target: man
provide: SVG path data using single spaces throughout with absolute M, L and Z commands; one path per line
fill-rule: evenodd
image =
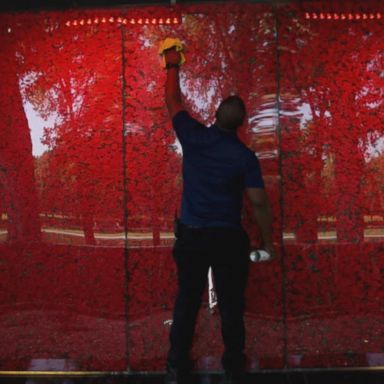
M 245 357 L 243 352 L 245 341 L 244 316 L 244 294 L 248 273 L 250 244 L 249 239 L 241 224 L 241 214 L 243 194 L 246 189 L 253 206 L 256 218 L 262 234 L 264 248 L 273 255 L 272 236 L 272 218 L 257 157 L 237 138 L 236 129 L 242 125 L 246 114 L 244 104 L 239 96 L 230 96 L 222 102 L 217 110 L 215 124 L 208 128 L 191 117 L 183 107 L 179 82 L 179 70 L 180 54 L 174 49 L 169 49 L 165 53 L 167 75 L 165 89 L 165 98 L 174 129 L 183 149 L 183 190 L 181 215 L 177 228 L 173 256 L 177 266 L 178 278 L 178 293 L 174 309 L 174 316 L 170 334 L 170 348 L 167 361 L 166 383 L 187 383 L 191 366 L 189 354 L 191 349 L 196 319 L 201 303 L 201 299 L 207 280 L 208 268 L 212 266 L 221 319 L 222 333 L 225 349 L 222 359 L 226 377 L 226 383 L 242 383 L 245 366 Z

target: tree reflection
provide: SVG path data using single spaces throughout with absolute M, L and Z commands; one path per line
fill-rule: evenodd
M 18 57 L 21 70 L 21 85 L 25 101 L 30 103 L 38 114 L 44 119 L 53 121 L 52 125 L 45 128 L 40 141 L 49 148 L 36 161 L 42 213 L 51 217 L 50 224 L 60 228 L 75 228 L 79 224 L 83 229 L 86 244 L 95 244 L 94 227 L 101 222 L 110 227 L 112 223 L 119 222 L 122 226 L 122 183 L 121 170 L 122 166 L 121 135 L 122 126 L 121 115 L 121 84 L 119 77 L 121 70 L 120 43 L 118 31 L 107 30 L 103 33 L 93 26 L 83 30 L 60 29 L 58 25 L 52 34 L 43 32 L 44 20 L 40 24 L 35 25 L 19 44 Z M 103 51 L 103 61 L 99 58 Z M 57 220 L 51 219 L 54 214 Z
M 325 21 L 308 25 L 294 17 L 290 22 L 284 18 L 282 22 L 287 33 L 282 40 L 283 83 L 291 93 L 284 93 L 284 108 L 286 133 L 284 133 L 287 183 L 287 197 L 286 204 L 290 211 L 296 211 L 297 215 L 290 225 L 295 228 L 299 239 L 306 241 L 317 240 L 317 231 L 316 224 L 319 215 L 335 217 L 338 241 L 358 242 L 364 239 L 364 214 L 371 214 L 372 205 L 372 193 L 367 200 L 367 185 L 372 183 L 374 179 L 371 165 L 372 155 L 369 150 L 373 138 L 383 136 L 382 117 L 382 65 L 383 55 L 380 45 L 380 32 L 378 24 L 350 23 L 339 24 L 336 29 L 333 23 Z M 296 111 L 296 115 L 300 117 L 300 108 L 305 104 L 309 106 L 310 114 L 303 125 L 299 124 L 297 118 L 292 115 L 288 118 L 288 111 Z M 374 197 L 376 201 L 381 194 L 377 193 Z
M 19 34 L 13 30 L 12 18 L 2 16 L 0 32 L 1 44 L 0 56 L 2 64 L 2 91 L 0 95 L 1 120 L 0 133 L 0 190 L 2 194 L 0 207 L 2 212 L 7 212 L 7 239 L 9 243 L 27 241 L 41 241 L 41 227 L 39 219 L 39 203 L 37 197 L 34 173 L 34 162 L 32 154 L 32 146 L 28 124 L 23 108 L 19 87 L 20 74 L 16 63 L 16 57 L 20 39 Z

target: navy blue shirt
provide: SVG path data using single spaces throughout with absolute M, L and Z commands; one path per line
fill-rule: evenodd
M 181 213 L 180 219 L 182 223 L 197 227 L 241 227 L 241 214 L 244 190 L 248 187 L 264 188 L 259 162 L 255 154 L 238 139 L 236 132 L 227 132 L 214 125 L 207 127 L 195 120 L 185 111 L 180 111 L 173 118 L 173 126 L 183 150 L 183 189 Z

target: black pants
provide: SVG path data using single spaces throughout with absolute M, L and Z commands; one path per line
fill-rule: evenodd
M 221 228 L 193 229 L 182 225 L 174 246 L 173 256 L 177 266 L 178 276 L 178 292 L 174 308 L 173 322 L 170 334 L 170 350 L 168 356 L 168 364 L 180 370 L 187 370 L 191 367 L 189 354 L 191 349 L 197 315 L 201 304 L 202 295 L 207 282 L 208 268 L 212 267 L 219 308 L 221 319 L 222 333 L 225 349 L 222 359 L 223 366 L 226 371 L 235 373 L 244 371 L 245 357 L 243 352 L 245 341 L 245 331 L 243 318 L 245 305 L 244 300 L 244 293 L 247 281 L 249 265 L 249 239 L 245 231 L 241 229 Z

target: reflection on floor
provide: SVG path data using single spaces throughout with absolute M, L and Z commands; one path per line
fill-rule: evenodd
M 278 372 L 264 372 L 249 374 L 243 384 L 384 384 L 384 369 L 377 369 L 373 370 L 325 370 Z M 67 376 L 55 377 L 30 377 L 0 376 L 0 384 L 163 384 L 164 377 L 162 375 L 148 374 L 142 375 L 113 375 L 93 377 L 73 377 Z M 191 384 L 223 384 L 223 379 L 222 375 L 216 374 L 195 374 Z

